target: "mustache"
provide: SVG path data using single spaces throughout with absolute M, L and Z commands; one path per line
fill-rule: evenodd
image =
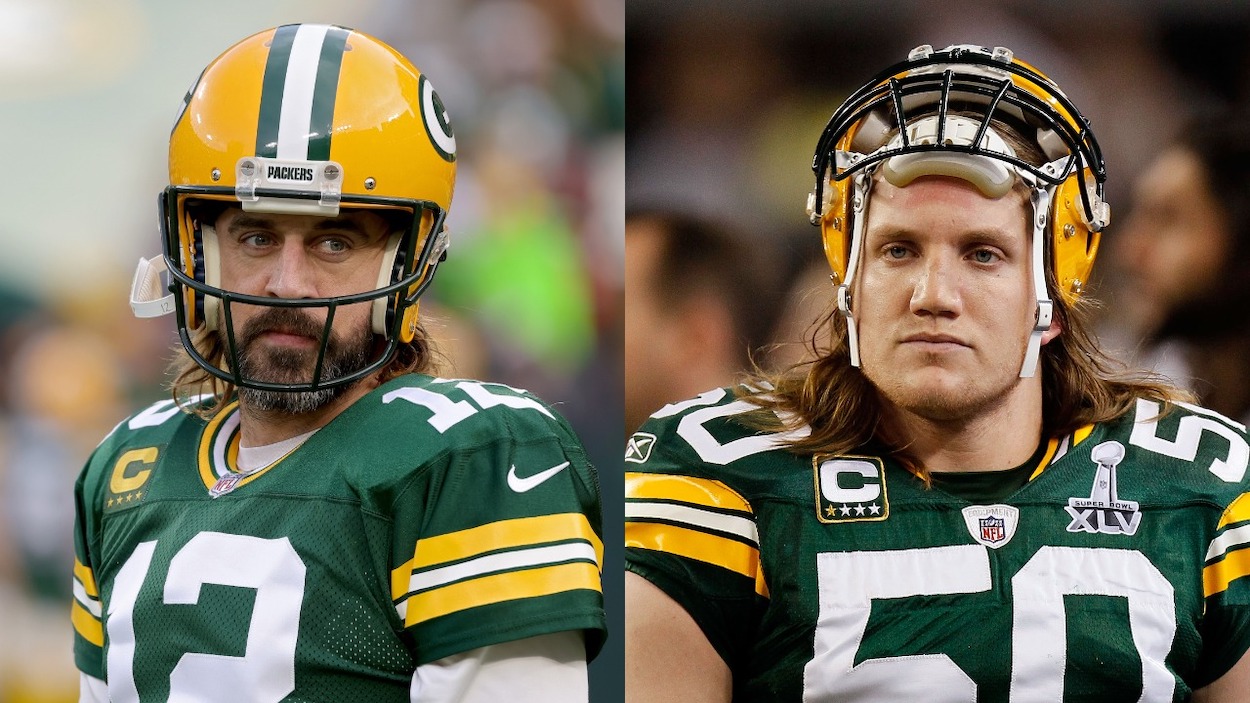
M 240 332 L 239 341 L 240 346 L 245 347 L 264 333 L 277 331 L 288 334 L 320 340 L 325 332 L 325 323 L 317 321 L 297 308 L 272 307 L 257 315 L 246 323 Z

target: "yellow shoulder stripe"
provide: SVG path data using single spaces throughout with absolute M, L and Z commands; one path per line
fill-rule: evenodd
M 599 566 L 603 564 L 603 547 L 601 539 L 596 535 L 586 516 L 581 513 L 562 513 L 558 514 L 503 520 L 442 535 L 420 539 L 415 546 L 414 557 L 392 571 L 392 598 L 398 599 L 409 591 L 410 580 L 414 571 L 444 563 L 464 560 L 492 551 L 527 547 L 565 540 L 584 540 L 592 545 Z
M 626 497 L 638 499 L 660 499 L 677 500 L 706 507 L 727 508 L 752 513 L 749 503 L 730 487 L 719 481 L 688 476 L 627 472 L 625 476 Z
M 75 558 L 73 573 L 75 577 L 81 582 L 87 595 L 98 599 L 98 592 L 94 577 L 92 570 Z
M 471 608 L 512 600 L 550 595 L 580 589 L 600 590 L 598 566 L 584 562 L 575 562 L 527 570 L 499 573 L 415 594 L 406 600 L 405 626 L 409 627 L 435 618 Z
M 1203 572 L 1204 594 L 1208 597 L 1226 590 L 1233 581 L 1250 575 L 1250 548 L 1228 553 L 1222 560 L 1204 567 Z
M 1222 515 L 1217 527 L 1219 529 L 1234 523 L 1250 520 L 1250 493 L 1243 493 L 1229 505 Z
M 675 525 L 627 521 L 625 525 L 625 546 L 664 552 L 718 566 L 742 575 L 755 581 L 757 593 L 768 598 L 768 590 L 764 581 L 757 548 L 735 540 Z
M 71 616 L 72 624 L 79 635 L 95 646 L 102 647 L 104 642 L 102 625 L 101 621 L 88 612 L 78 601 L 74 600 L 72 605 Z

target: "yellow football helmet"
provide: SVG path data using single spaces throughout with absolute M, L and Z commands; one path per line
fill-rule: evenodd
M 1101 231 L 1110 221 L 1110 209 L 1104 199 L 1105 169 L 1101 151 L 1087 121 L 1054 82 L 1003 47 L 952 46 L 936 51 L 926 44 L 911 51 L 907 60 L 884 70 L 851 95 L 832 116 L 817 145 L 813 163 L 816 182 L 806 206 L 811 223 L 820 225 L 825 252 L 838 287 L 838 307 L 848 321 L 848 340 L 853 365 L 858 365 L 858 348 L 850 295 L 873 179 L 877 173 L 899 187 L 922 175 L 947 175 L 970 181 L 989 197 L 1000 197 L 1019 180 L 1031 187 L 1034 210 L 1033 279 L 1039 310 L 1021 374 L 1031 377 L 1036 367 L 1041 335 L 1051 323 L 1053 308 L 1045 282 L 1045 265 L 1053 271 L 1059 295 L 1070 304 L 1083 291 L 1096 255 Z M 1024 158 L 991 126 L 991 120 L 1008 126 L 1044 156 L 1040 164 Z
M 242 40 L 209 64 L 186 95 L 169 138 L 169 184 L 160 197 L 164 261 L 141 262 L 131 300 L 137 314 L 147 316 L 175 312 L 181 339 L 189 354 L 211 374 L 242 387 L 286 391 L 314 390 L 350 383 L 381 368 L 415 333 L 420 298 L 448 247 L 444 222 L 454 190 L 456 143 L 443 104 L 424 75 L 393 48 L 361 32 L 337 26 L 296 24 L 269 29 Z M 342 208 L 378 208 L 410 215 L 410 225 L 391 235 L 376 289 L 345 297 L 291 300 L 245 295 L 221 289 L 215 231 L 201 214 L 206 200 L 239 205 L 246 211 L 336 216 Z M 315 375 L 309 384 L 274 384 L 242 376 L 228 307 L 233 303 L 282 307 L 328 307 Z M 379 357 L 360 370 L 338 378 L 319 378 L 336 307 L 371 300 L 372 329 L 386 342 Z M 215 329 L 224 316 L 227 355 L 223 369 L 204 358 L 191 342 L 190 332 L 202 328 Z M 160 264 L 169 271 L 171 295 L 156 300 Z

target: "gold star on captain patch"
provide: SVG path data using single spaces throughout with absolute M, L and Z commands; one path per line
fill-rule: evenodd
M 827 505 L 825 508 L 825 512 L 830 519 L 836 517 L 837 512 L 835 508 L 831 505 Z
M 111 498 L 107 500 L 107 507 L 112 507 L 114 504 L 115 500 Z

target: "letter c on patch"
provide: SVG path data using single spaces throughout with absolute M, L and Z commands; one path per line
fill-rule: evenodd
M 138 489 L 147 481 L 151 472 L 151 468 L 146 468 L 127 475 L 126 471 L 133 463 L 140 463 L 150 466 L 155 464 L 158 454 L 158 450 L 155 446 L 126 452 L 119 459 L 112 473 L 109 486 L 111 491 L 116 494 L 124 493 Z
M 833 503 L 864 503 L 876 500 L 882 495 L 879 470 L 876 464 L 868 461 L 848 459 L 832 459 L 822 463 L 819 468 L 821 493 L 825 499 Z

